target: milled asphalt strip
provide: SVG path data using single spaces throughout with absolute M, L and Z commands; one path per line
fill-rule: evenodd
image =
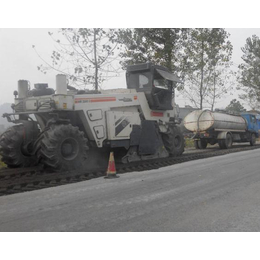
M 260 150 L 248 151 L 178 164 L 149 171 L 127 173 L 114 180 L 106 180 L 102 178 L 46 189 L 0 197 L 0 231 L 221 231 L 260 230 L 259 225 L 251 223 L 259 221 L 258 214 L 260 210 L 260 166 L 259 162 Z M 246 221 L 246 215 L 252 222 Z

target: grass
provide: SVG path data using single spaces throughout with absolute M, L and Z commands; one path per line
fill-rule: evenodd
M 2 162 L 1 157 L 0 155 L 0 169 L 5 168 L 7 167 L 5 163 Z
M 185 146 L 186 148 L 190 148 L 194 147 L 194 143 L 193 139 L 189 138 L 185 138 Z

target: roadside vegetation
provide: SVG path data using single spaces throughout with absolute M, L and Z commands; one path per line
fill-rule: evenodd
M 193 139 L 189 138 L 190 137 L 185 137 L 185 148 L 190 148 L 194 147 L 194 143 Z
M 6 164 L 2 162 L 1 157 L 0 155 L 0 169 L 5 168 L 6 168 Z

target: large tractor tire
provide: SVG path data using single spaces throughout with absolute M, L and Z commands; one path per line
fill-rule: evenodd
M 183 135 L 179 126 L 175 126 L 171 128 L 170 128 L 169 132 L 163 135 L 162 137 L 164 145 L 170 156 L 173 157 L 181 155 L 184 151 L 184 139 Z
M 87 158 L 87 152 L 89 148 L 87 144 L 87 140 L 84 136 L 83 132 L 79 131 L 78 127 L 75 127 L 70 124 L 66 125 L 51 125 L 49 129 L 43 132 L 43 136 L 41 140 L 38 144 L 37 151 L 37 155 L 40 161 L 46 166 L 54 169 L 61 170 L 73 170 L 82 168 L 84 163 Z
M 6 130 L 0 137 L 0 155 L 2 156 L 2 160 L 9 168 L 28 167 L 32 166 L 37 164 L 37 157 L 34 155 L 30 155 L 29 152 L 25 150 L 24 143 L 25 129 L 23 125 L 15 125 Z

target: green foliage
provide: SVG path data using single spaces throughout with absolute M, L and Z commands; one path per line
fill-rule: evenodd
M 7 167 L 5 163 L 2 162 L 1 157 L 0 155 L 0 169 L 5 168 Z
M 244 62 L 239 65 L 239 73 L 238 80 L 241 85 L 238 89 L 242 88 L 245 93 L 239 97 L 248 102 L 252 109 L 259 108 L 260 96 L 260 40 L 258 36 L 254 35 L 246 39 L 246 43 L 242 50 L 243 54 L 242 58 Z
M 148 61 L 153 62 L 158 65 L 166 66 L 170 70 L 176 72 L 180 71 L 180 58 L 182 46 L 188 30 L 179 28 L 137 28 L 135 29 L 123 29 L 119 30 L 119 38 L 121 43 L 125 45 L 124 49 L 120 55 L 123 59 L 122 66 L 125 67 L 130 64 L 143 63 Z
M 226 111 L 232 113 L 238 113 L 246 111 L 246 110 L 243 106 L 238 100 L 234 99 L 232 100 L 231 100 L 229 105 L 225 108 Z
M 194 140 L 190 138 L 185 138 L 185 146 L 186 148 L 190 148 L 194 147 Z
M 223 29 L 214 28 L 212 29 L 204 28 L 194 29 L 172 28 L 141 28 L 137 29 L 129 29 L 119 30 L 119 41 L 125 45 L 125 49 L 120 55 L 123 59 L 122 64 L 124 68 L 129 64 L 141 63 L 150 61 L 168 68 L 172 71 L 178 74 L 178 76 L 185 80 L 185 90 L 182 85 L 178 85 L 178 89 L 183 91 L 183 93 L 196 107 L 203 108 L 204 103 L 210 104 L 212 111 L 216 101 L 231 89 L 231 85 L 227 83 L 233 75 L 229 69 L 231 64 L 232 46 L 228 39 L 229 34 Z
M 202 109 L 205 103 L 207 103 L 211 105 L 212 110 L 217 99 L 222 98 L 220 97 L 231 88 L 226 84 L 232 73 L 228 71 L 231 65 L 232 46 L 228 39 L 229 35 L 223 28 L 198 28 L 196 29 L 190 29 L 187 40 L 185 43 L 183 63 L 183 73 L 185 77 L 185 84 L 184 95 L 190 99 L 194 106 Z

